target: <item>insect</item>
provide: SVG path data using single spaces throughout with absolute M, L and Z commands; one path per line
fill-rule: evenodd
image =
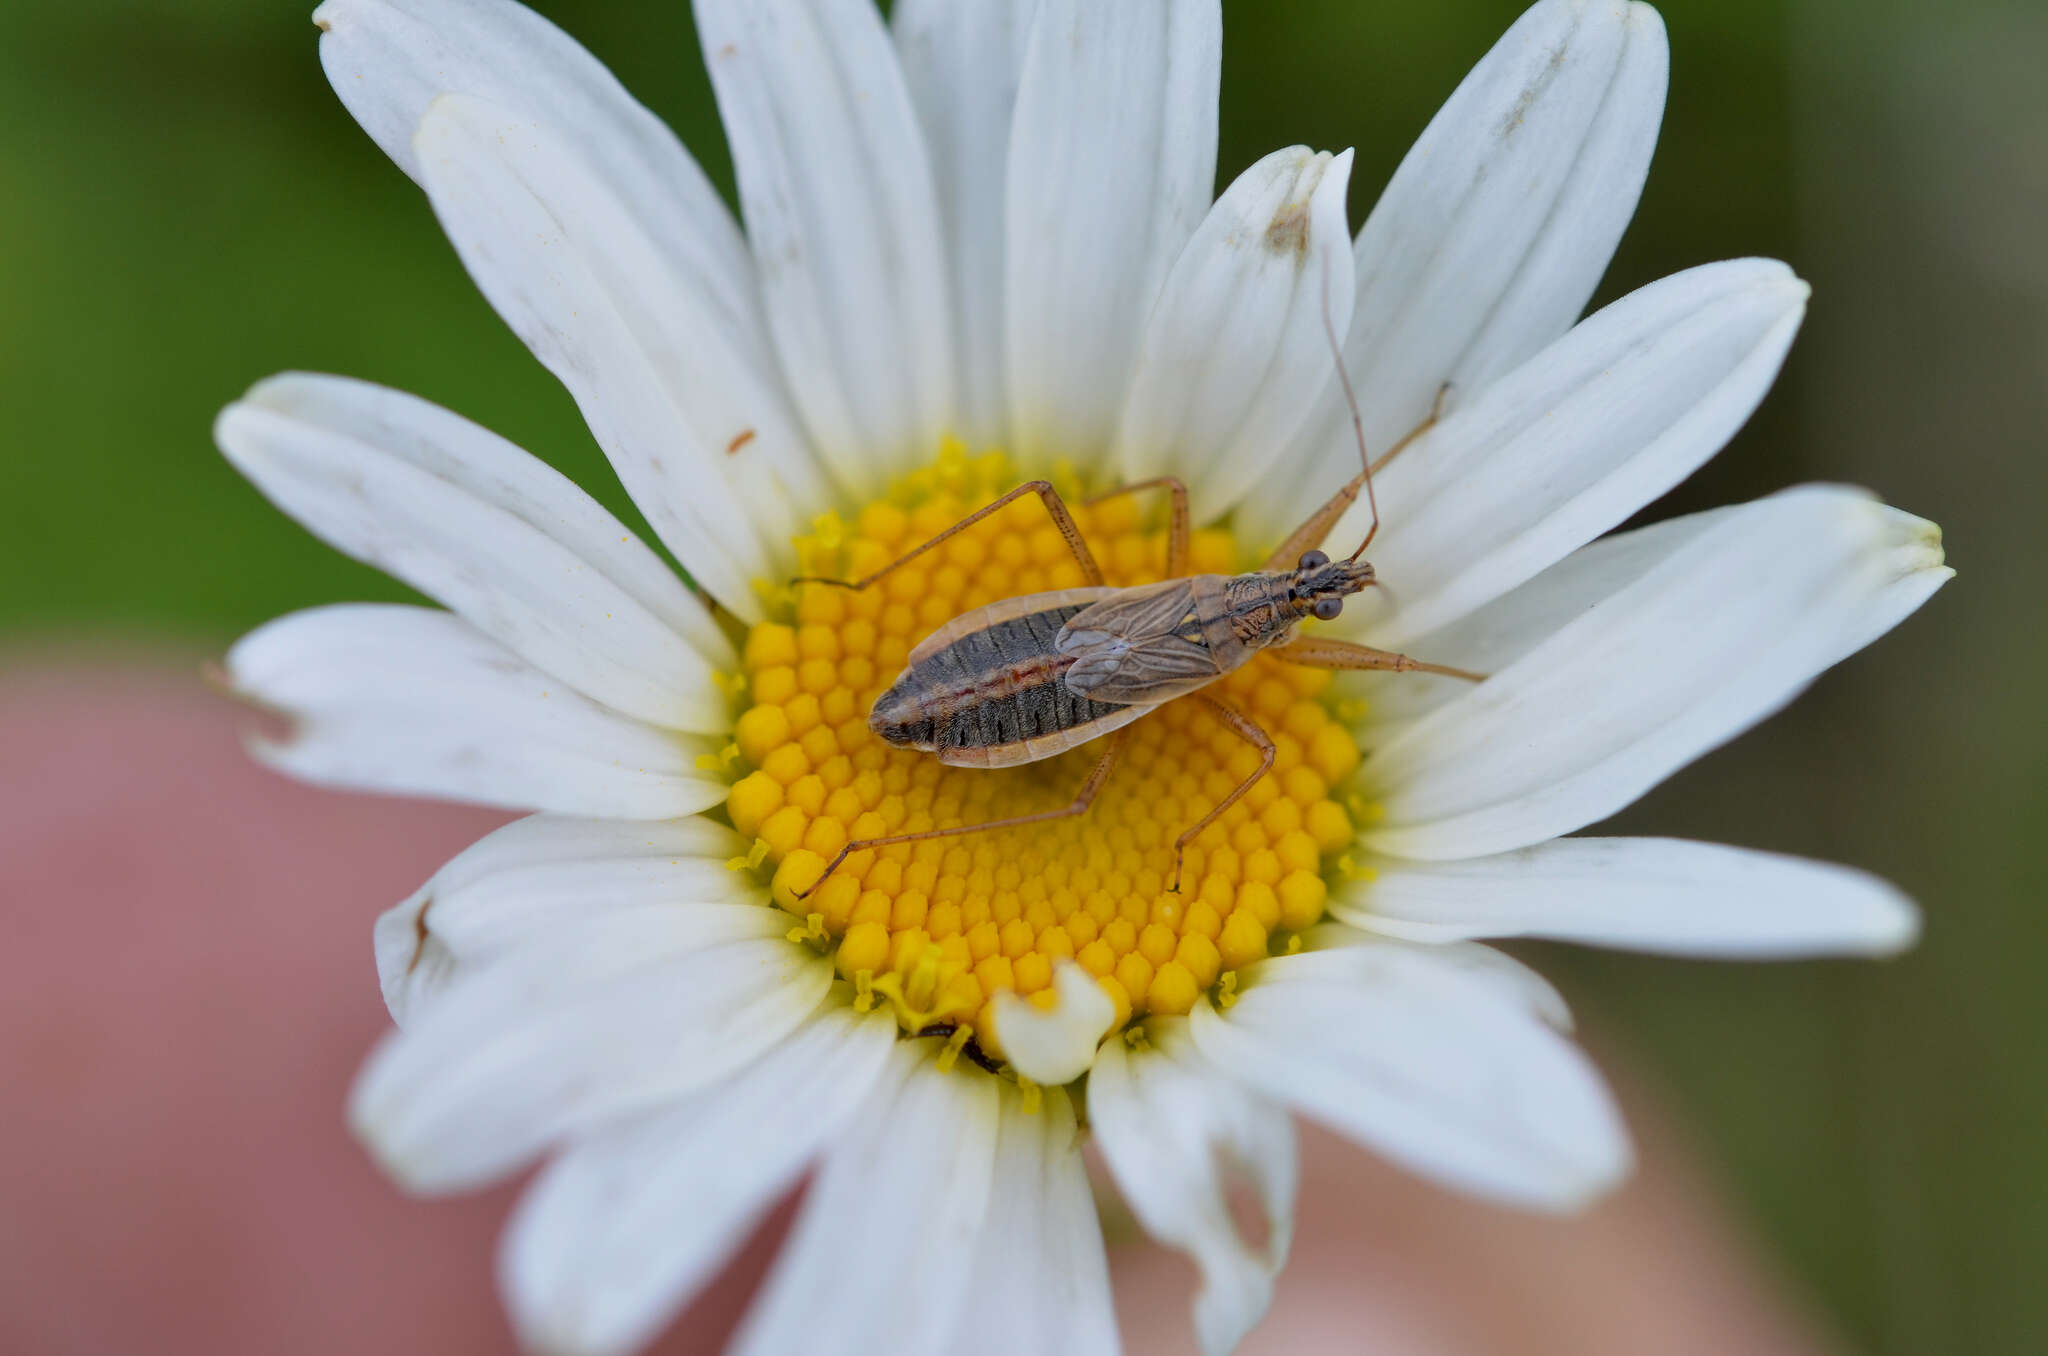
M 1157 488 L 1170 494 L 1166 580 L 1136 587 L 1110 588 L 1062 496 L 1044 479 L 1020 485 L 874 573 L 853 581 L 807 577 L 799 581 L 863 590 L 1024 495 L 1038 495 L 1078 563 L 1087 586 L 1009 597 L 947 621 L 909 653 L 904 671 L 871 709 L 869 727 L 891 745 L 930 753 L 947 765 L 995 769 L 1042 760 L 1106 735 L 1110 741 L 1071 802 L 1062 808 L 979 823 L 849 841 L 798 899 L 806 898 L 854 851 L 928 839 L 1021 826 L 1085 814 L 1115 766 L 1122 744 L 1116 732 L 1175 698 L 1194 695 L 1261 755 L 1259 767 L 1176 840 L 1173 891 L 1178 893 L 1185 846 L 1241 798 L 1273 765 L 1276 745 L 1254 722 L 1201 690 L 1265 650 L 1286 662 L 1321 668 L 1433 673 L 1478 682 L 1484 676 L 1341 640 L 1296 636 L 1303 619 L 1335 620 L 1346 598 L 1376 584 L 1373 566 L 1361 558 L 1380 527 L 1357 402 L 1338 362 L 1363 465 L 1361 470 L 1289 536 L 1258 571 L 1230 576 L 1185 574 L 1191 527 L 1187 488 L 1178 478 L 1162 477 L 1123 486 L 1086 504 Z M 1332 561 L 1319 544 L 1363 489 L 1372 511 L 1371 527 L 1350 557 Z M 1379 460 L 1382 466 L 1436 421 L 1434 413 Z

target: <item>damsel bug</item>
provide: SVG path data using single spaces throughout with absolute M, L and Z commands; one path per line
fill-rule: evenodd
M 1267 650 L 1287 662 L 1322 668 L 1434 673 L 1479 682 L 1479 675 L 1336 639 L 1295 637 L 1302 619 L 1334 620 L 1345 598 L 1375 584 L 1373 566 L 1361 559 L 1380 523 L 1361 420 L 1341 358 L 1337 364 L 1363 463 L 1361 470 L 1287 538 L 1258 571 L 1246 574 L 1185 576 L 1191 526 L 1187 489 L 1178 478 L 1163 477 L 1122 487 L 1087 503 L 1160 487 L 1171 495 L 1165 581 L 1129 588 L 1110 588 L 1067 506 L 1048 481 L 1020 485 L 879 570 L 853 581 L 807 577 L 798 581 L 862 590 L 1024 495 L 1038 494 L 1078 563 L 1088 586 L 1012 597 L 969 611 L 944 624 L 910 652 L 905 670 L 871 708 L 869 727 L 891 745 L 932 753 L 948 765 L 996 769 L 1041 760 L 1119 730 L 1168 701 L 1193 694 L 1261 754 L 1259 767 L 1175 841 L 1175 893 L 1186 845 L 1240 799 L 1272 767 L 1276 745 L 1254 722 L 1200 690 Z M 1062 808 L 979 823 L 849 841 L 798 899 L 807 897 L 855 850 L 1049 821 L 1086 812 L 1115 766 L 1121 742 L 1113 737 L 1072 801 Z M 1318 545 L 1363 489 L 1371 509 L 1372 524 L 1352 555 L 1334 562 Z M 1382 465 L 1435 421 L 1434 414 L 1380 459 Z

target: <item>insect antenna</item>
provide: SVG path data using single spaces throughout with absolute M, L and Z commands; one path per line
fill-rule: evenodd
M 1335 362 L 1336 374 L 1345 398 L 1362 464 L 1364 485 L 1372 520 L 1368 531 L 1358 547 L 1346 559 L 1348 563 L 1357 561 L 1376 536 L 1380 523 L 1372 474 L 1373 468 L 1363 431 L 1362 418 L 1354 389 L 1345 366 L 1341 345 L 1335 331 L 1329 293 L 1330 269 L 1325 268 L 1322 278 L 1321 307 L 1323 326 Z

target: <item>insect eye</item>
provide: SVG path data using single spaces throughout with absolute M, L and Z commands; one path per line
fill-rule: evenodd
M 1306 552 L 1299 558 L 1298 569 L 1305 570 L 1319 568 L 1329 563 L 1329 557 L 1322 550 L 1311 550 Z
M 1334 620 L 1340 616 L 1343 604 L 1341 598 L 1329 597 L 1320 599 L 1314 604 L 1312 610 L 1315 617 L 1326 622 Z

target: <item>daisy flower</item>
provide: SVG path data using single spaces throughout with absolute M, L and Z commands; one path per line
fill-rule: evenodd
M 448 411 L 356 380 L 293 373 L 261 383 L 219 418 L 222 449 L 284 512 L 444 605 L 320 607 L 261 627 L 230 653 L 234 687 L 288 722 L 257 754 L 306 780 L 536 812 L 465 850 L 374 929 L 394 1032 L 368 1060 L 349 1113 L 376 1158 L 409 1190 L 446 1193 L 493 1181 L 551 1154 L 505 1232 L 502 1289 L 522 1339 L 542 1350 L 625 1353 L 657 1331 L 786 1190 L 810 1180 L 789 1239 L 736 1340 L 741 1351 L 1111 1351 L 1118 1343 L 1081 1145 L 1092 1138 L 1139 1222 L 1200 1265 L 1196 1325 L 1207 1351 L 1228 1351 L 1260 1317 L 1289 1244 L 1298 1112 L 1448 1186 L 1538 1210 L 1576 1208 L 1625 1176 L 1628 1140 L 1552 989 L 1480 938 L 1536 936 L 1709 957 L 1891 953 L 1915 936 L 1912 905 L 1865 874 L 1728 847 L 1571 836 L 1764 716 L 1917 607 L 1948 577 L 1935 527 L 1846 488 L 1818 487 L 1605 536 L 1719 449 L 1767 390 L 1800 322 L 1808 290 L 1782 263 L 1747 258 L 1681 272 L 1580 319 L 1644 183 L 1666 90 L 1666 38 L 1652 9 L 1615 0 L 1543 0 L 1518 21 L 1430 123 L 1353 241 L 1344 212 L 1351 153 L 1277 150 L 1213 200 L 1221 23 L 1217 0 L 898 1 L 888 25 L 867 0 L 696 0 L 697 25 L 736 163 L 744 233 L 684 148 L 581 47 L 511 0 L 329 0 L 316 13 L 323 66 L 348 109 L 423 191 L 483 293 L 567 389 L 680 573 L 549 466 Z M 879 740 L 866 717 L 922 636 L 981 603 L 1082 582 L 1062 537 L 1027 497 L 862 592 L 791 580 L 869 573 L 1030 476 L 1080 496 L 1171 474 L 1193 495 L 1192 572 L 1247 570 L 1353 473 L 1358 455 L 1329 345 L 1336 335 L 1380 469 L 1376 590 L 1324 631 L 1489 675 L 1332 674 L 1258 658 L 1210 690 L 1272 735 L 1273 769 L 1189 848 L 1176 892 L 1172 841 L 1259 761 L 1203 702 L 1176 701 L 1130 727 L 1125 758 L 1085 816 L 834 856 L 851 841 L 1053 809 L 1072 797 L 1089 750 L 1010 770 L 959 769 Z M 1160 507 L 1136 495 L 1076 510 L 1112 585 L 1162 577 Z M 1247 1236 L 1226 1206 L 1226 1177 L 1251 1183 L 1266 1225 Z M 1335 551 L 1364 536 L 1363 501 L 1329 533 Z

